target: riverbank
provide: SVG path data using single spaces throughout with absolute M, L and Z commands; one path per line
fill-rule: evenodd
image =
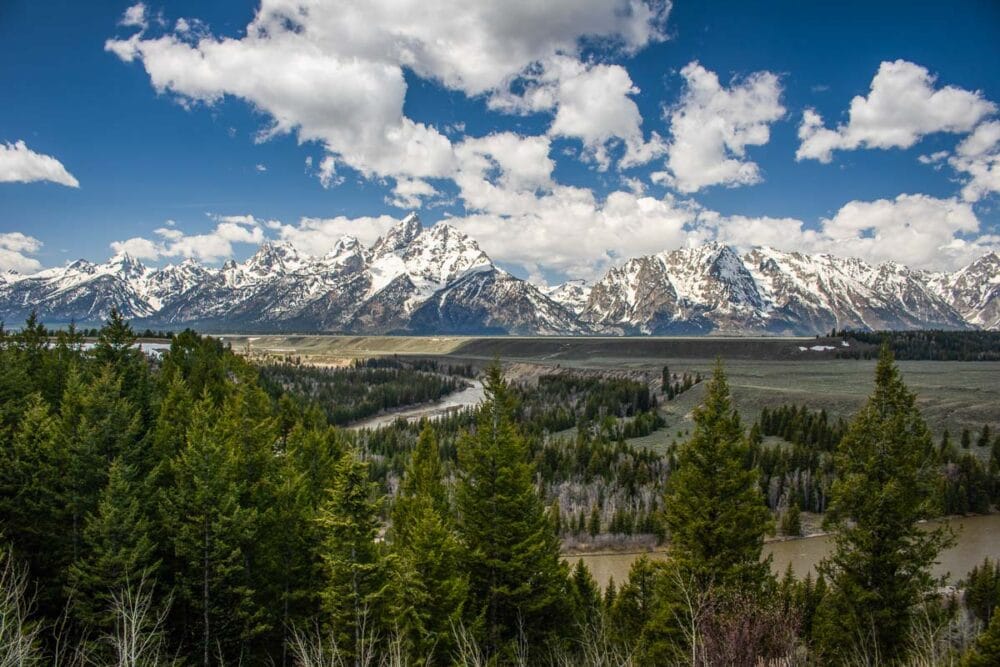
M 928 526 L 946 524 L 955 530 L 957 537 L 956 545 L 942 552 L 939 561 L 932 571 L 933 575 L 946 577 L 953 585 L 987 557 L 994 558 L 1000 557 L 1000 514 L 983 515 L 954 517 L 926 522 Z M 772 571 L 780 577 L 790 564 L 795 575 L 802 578 L 808 573 L 816 576 L 816 567 L 832 550 L 832 534 L 825 533 L 801 538 L 769 539 L 764 544 L 763 557 L 771 556 Z M 602 588 L 613 578 L 617 584 L 627 579 L 632 562 L 643 556 L 656 560 L 665 560 L 668 556 L 668 548 L 659 548 L 651 550 L 564 553 L 561 558 L 570 563 L 582 560 Z

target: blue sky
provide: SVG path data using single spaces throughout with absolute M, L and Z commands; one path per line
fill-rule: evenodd
M 344 232 L 369 240 L 410 210 L 418 210 L 425 225 L 448 219 L 516 274 L 550 282 L 577 275 L 593 278 L 622 258 L 708 240 L 897 261 L 928 269 L 952 269 L 999 245 L 1000 120 L 1000 5 L 994 2 L 773 2 L 763 9 L 744 2 L 589 0 L 497 4 L 374 0 L 354 15 L 335 2 L 268 0 L 261 2 L 13 2 L 0 7 L 0 265 L 28 272 L 83 257 L 98 261 L 123 248 L 155 265 L 191 257 L 210 263 L 248 255 L 263 238 L 289 240 L 305 252 L 325 252 Z

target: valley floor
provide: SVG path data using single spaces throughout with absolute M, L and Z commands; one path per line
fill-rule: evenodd
M 221 338 L 236 352 L 257 359 L 293 357 L 313 365 L 333 366 L 348 363 L 353 359 L 390 356 L 446 358 L 451 362 L 485 365 L 497 358 L 514 381 L 559 368 L 599 371 L 617 375 L 625 372 L 644 373 L 653 381 L 665 364 L 673 371 L 708 374 L 718 356 L 724 362 L 736 403 L 748 424 L 764 409 L 792 403 L 827 411 L 831 417 L 851 417 L 871 390 L 875 361 L 834 358 L 840 339 L 756 337 L 637 337 L 633 338 L 579 337 L 342 336 L 327 335 L 271 336 L 226 335 Z M 937 436 L 947 428 L 954 438 L 963 428 L 978 429 L 985 423 L 1000 424 L 1000 364 L 993 362 L 899 361 L 899 366 L 909 387 L 917 394 L 920 410 Z M 691 427 L 690 412 L 701 401 L 701 389 L 697 387 L 660 407 L 667 426 L 632 443 L 660 450 Z M 832 348 L 813 352 L 812 346 Z

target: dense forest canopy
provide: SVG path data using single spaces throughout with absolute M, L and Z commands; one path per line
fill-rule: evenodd
M 33 319 L 0 341 L 0 664 L 353 664 L 752 665 L 767 659 L 794 664 L 851 664 L 876 653 L 886 665 L 965 653 L 970 664 L 997 664 L 999 566 L 988 560 L 969 577 L 964 598 L 938 594 L 928 566 L 951 537 L 942 530 L 916 530 L 917 521 L 946 512 L 989 511 L 1000 496 L 1000 438 L 990 431 L 933 442 L 886 348 L 882 352 L 870 402 L 848 423 L 794 405 L 767 411 L 747 425 L 732 402 L 721 363 L 706 383 L 691 432 L 673 434 L 664 454 L 629 444 L 626 438 L 659 430 L 657 404 L 701 381 L 664 371 L 662 383 L 553 374 L 531 385 L 508 383 L 497 364 L 485 370 L 483 405 L 430 423 L 397 422 L 379 430 L 348 431 L 336 427 L 338 403 L 358 407 L 374 391 L 385 409 L 390 391 L 427 398 L 461 380 L 467 370 L 406 366 L 391 361 L 365 362 L 334 373 L 296 366 L 255 367 L 215 340 L 189 331 L 176 334 L 162 356 L 146 356 L 128 324 L 115 314 L 88 348 L 73 328 L 51 335 Z M 760 552 L 765 537 L 777 531 L 797 535 L 800 510 L 821 513 L 838 535 L 836 549 L 817 578 L 775 577 Z M 601 589 L 581 562 L 571 568 L 560 555 L 566 541 L 642 533 L 669 544 L 670 560 L 637 559 L 627 579 Z

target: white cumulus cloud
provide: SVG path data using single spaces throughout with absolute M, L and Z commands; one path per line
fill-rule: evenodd
M 127 8 L 123 14 L 119 24 L 128 27 L 138 27 L 144 29 L 148 27 L 147 14 L 147 7 L 142 1 Z
M 610 142 L 621 142 L 626 147 L 620 166 L 624 168 L 644 164 L 664 152 L 663 140 L 654 132 L 648 142 L 643 138 L 642 117 L 632 96 L 639 92 L 624 67 L 618 65 L 580 62 L 577 58 L 558 56 L 544 62 L 524 77 L 523 88 L 516 94 L 509 89 L 498 92 L 489 101 L 491 108 L 518 113 L 555 111 L 549 135 L 580 139 L 584 146 L 584 157 L 595 161 L 603 171 L 611 165 L 608 150 Z
M 28 273 L 38 271 L 41 267 L 40 261 L 28 255 L 37 253 L 43 245 L 41 241 L 34 237 L 26 235 L 20 232 L 2 232 L 0 236 L 0 271 L 15 271 L 19 273 Z
M 686 86 L 679 103 L 669 112 L 671 138 L 667 147 L 666 172 L 657 172 L 654 180 L 672 185 L 681 192 L 690 193 L 712 185 L 738 186 L 757 183 L 762 179 L 759 166 L 747 157 L 747 147 L 767 144 L 770 138 L 770 124 L 782 117 L 786 111 L 780 102 L 781 86 L 777 76 L 767 71 L 752 74 L 745 79 L 735 81 L 727 88 L 721 84 L 717 74 L 692 61 L 680 71 Z
M 53 157 L 35 152 L 27 147 L 24 141 L 0 144 L 0 182 L 26 182 L 48 181 L 74 188 L 79 188 L 79 182 L 63 165 L 60 161 Z
M 882 62 L 872 81 L 867 96 L 855 95 L 850 104 L 847 122 L 832 129 L 826 127 L 821 116 L 811 109 L 805 111 L 799 129 L 800 145 L 796 154 L 797 160 L 814 159 L 825 163 L 831 161 L 833 151 L 863 148 L 908 148 L 918 142 L 923 136 L 937 132 L 966 133 L 973 129 L 980 120 L 996 111 L 996 106 L 980 93 L 952 86 L 935 88 L 936 78 L 925 67 L 903 60 Z
M 512 214 L 478 213 L 452 218 L 448 222 L 476 238 L 485 251 L 497 260 L 522 267 L 531 275 L 537 275 L 544 269 L 569 277 L 598 278 L 608 267 L 624 259 L 686 244 L 689 237 L 686 227 L 696 220 L 696 208 L 688 202 L 678 201 L 671 197 L 660 199 L 618 191 L 600 201 L 589 189 L 560 186 L 538 197 L 532 208 Z
M 439 193 L 430 183 L 420 179 L 411 179 L 401 178 L 397 180 L 392 192 L 392 196 L 386 200 L 389 204 L 398 208 L 410 209 L 419 207 L 424 198 L 428 198 Z
M 455 148 L 459 166 L 455 179 L 467 209 L 492 213 L 509 214 L 529 212 L 536 204 L 536 193 L 553 188 L 551 175 L 556 163 L 550 158 L 550 140 L 543 136 L 523 137 L 509 131 L 465 140 Z
M 116 253 L 126 253 L 141 259 L 155 260 L 176 257 L 191 258 L 210 263 L 230 258 L 234 253 L 234 244 L 261 244 L 265 239 L 264 227 L 268 224 L 249 215 L 217 216 L 215 228 L 206 233 L 189 235 L 170 225 L 154 230 L 157 239 L 135 237 L 122 241 L 111 242 L 111 248 Z
M 982 123 L 958 145 L 954 155 L 949 160 L 949 164 L 958 172 L 968 177 L 961 194 L 966 201 L 975 202 L 992 193 L 1000 193 L 1000 121 L 994 120 Z
M 126 38 L 109 39 L 105 47 L 126 62 L 141 61 L 156 91 L 171 93 L 185 104 L 214 104 L 226 96 L 238 97 L 268 116 L 271 124 L 261 132 L 261 140 L 282 133 L 295 133 L 300 141 L 322 143 L 331 158 L 370 177 L 405 179 L 448 178 L 456 166 L 450 140 L 436 128 L 409 118 L 402 112 L 406 91 L 403 68 L 473 96 L 502 88 L 533 64 L 560 54 L 577 54 L 581 38 L 601 39 L 629 52 L 663 37 L 663 24 L 671 5 L 663 0 L 498 0 L 471 3 L 452 0 L 376 0 L 360 3 L 344 0 L 263 0 L 243 37 L 235 38 L 178 30 L 154 37 L 141 32 Z M 336 183 L 332 163 L 318 174 L 325 185 Z

